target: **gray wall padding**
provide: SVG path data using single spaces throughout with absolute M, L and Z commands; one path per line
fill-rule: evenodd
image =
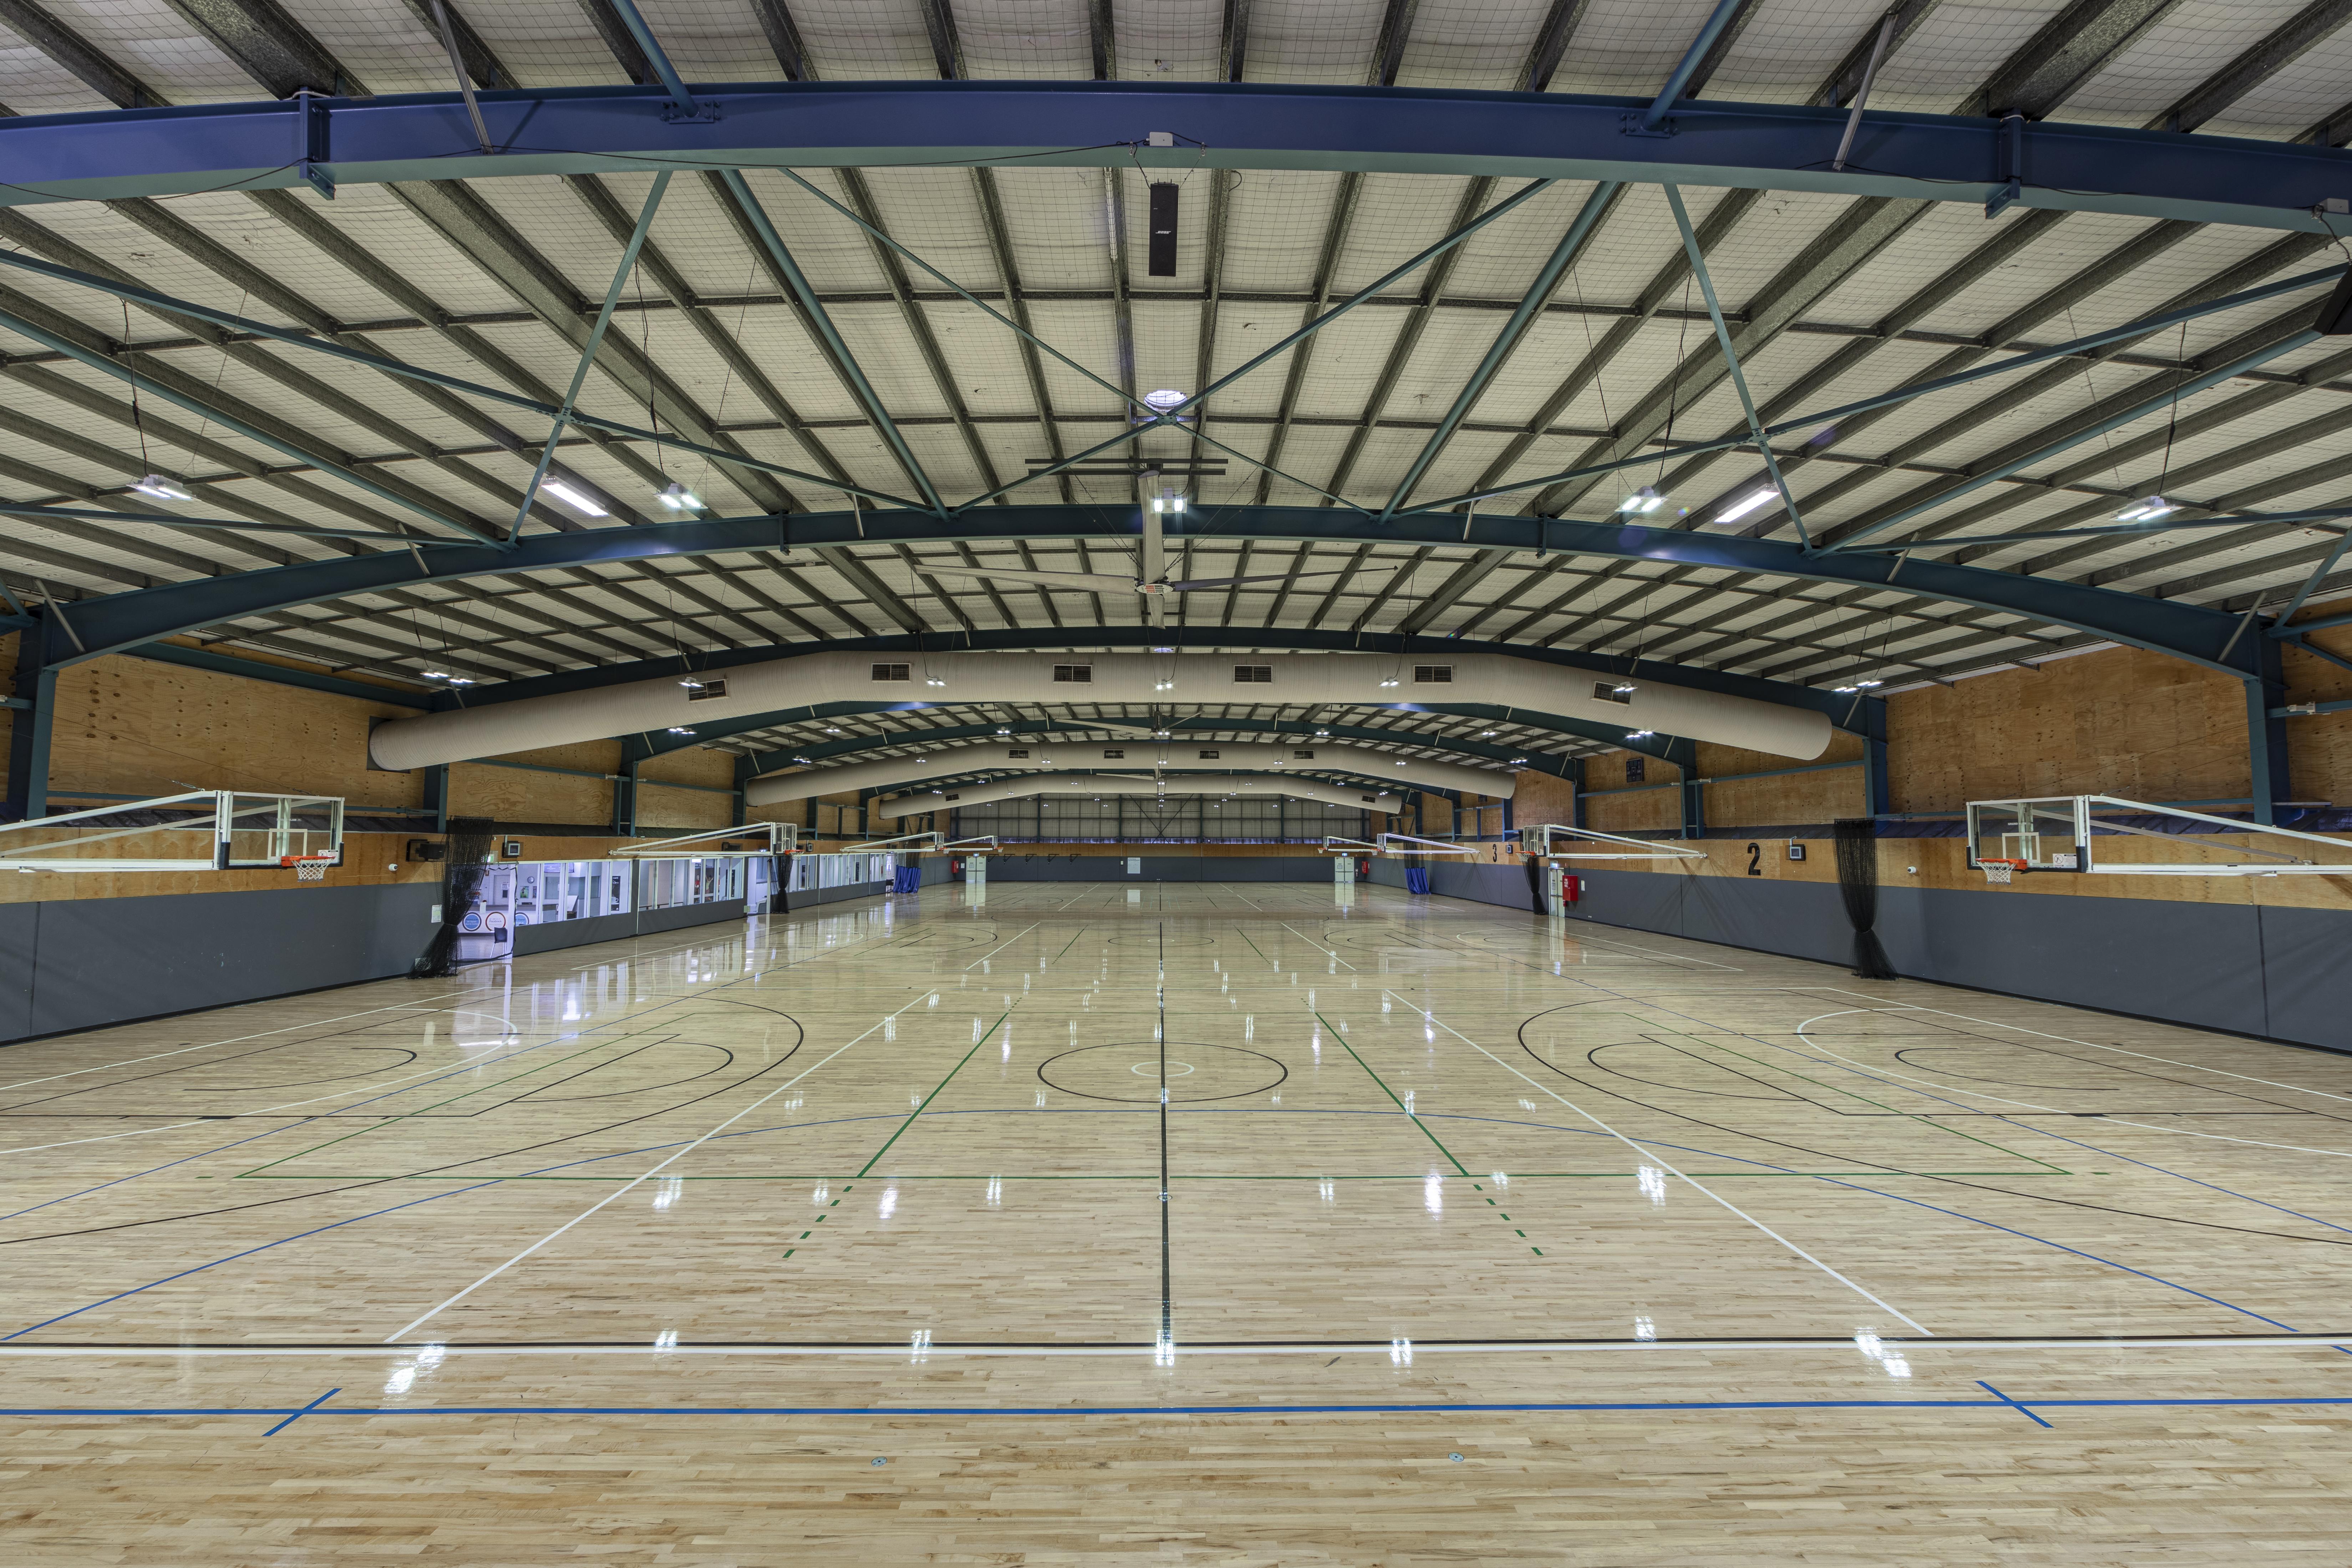
M 431 909 L 442 894 L 438 885 L 413 884 L 53 900 L 22 907 L 34 914 L 29 963 L 16 967 L 29 978 L 30 1005 L 16 1037 L 84 1028 L 405 973 L 432 934 Z
M 828 889 L 789 890 L 783 895 L 786 904 L 792 911 L 840 901 L 880 896 L 889 892 L 891 884 L 886 881 L 860 884 L 852 884 Z
M 2342 1050 L 2352 1045 L 2352 912 L 2095 896 L 2058 896 L 1892 886 L 1882 887 L 1877 931 L 1897 972 L 1905 977 Z M 1583 897 L 1570 910 L 1573 919 L 1843 965 L 1852 963 L 1852 933 L 1836 884 L 1595 869 L 1581 872 Z M 1511 868 L 1431 864 L 1431 892 L 1516 909 L 1530 908 L 1524 873 Z M 1374 861 L 1373 883 L 1402 888 L 1402 863 L 1386 858 Z
M 405 974 L 434 932 L 432 911 L 443 894 L 437 883 L 56 900 L 0 906 L 0 1042 L 122 1023 Z M 520 955 L 744 918 L 742 900 L 520 927 L 515 946 Z M 867 896 L 884 889 L 880 885 L 828 890 L 836 897 Z
M 39 904 L 0 904 L 0 1041 L 30 1034 Z
M 625 939 L 636 934 L 636 916 L 633 913 L 619 913 L 545 923 L 536 923 L 520 927 L 515 933 L 514 952 L 518 956 L 587 944 L 603 941 Z
M 1140 855 L 1141 871 L 1131 875 L 1127 868 L 1128 857 L 1112 855 L 1030 856 L 1009 850 L 990 856 L 990 882 L 1330 882 L 1332 876 L 1328 860 L 1321 857 L 1223 857 Z

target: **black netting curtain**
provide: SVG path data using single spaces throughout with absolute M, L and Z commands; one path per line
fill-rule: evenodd
M 1833 825 L 1840 889 L 1853 932 L 1853 972 L 1856 977 L 1880 979 L 1897 977 L 1874 931 L 1878 902 L 1878 872 L 1875 824 L 1871 818 L 1838 819 Z
M 452 817 L 448 820 L 441 921 L 425 951 L 411 968 L 415 978 L 446 978 L 457 973 L 456 949 L 460 923 L 478 890 L 493 845 L 494 823 L 488 818 Z

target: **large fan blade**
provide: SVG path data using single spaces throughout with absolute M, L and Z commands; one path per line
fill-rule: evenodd
M 1185 581 L 1164 584 L 1168 591 L 1177 593 L 1227 588 L 1244 584 L 1293 580 L 1289 574 Z M 1339 570 L 1298 574 L 1297 580 L 1342 574 Z
M 980 568 L 924 563 L 921 569 L 934 574 L 964 576 L 1023 583 L 1073 591 L 1139 592 L 1139 586 L 1134 579 L 1098 574 L 1029 571 L 1016 569 Z

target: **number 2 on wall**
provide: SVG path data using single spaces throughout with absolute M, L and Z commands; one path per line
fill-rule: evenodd
M 1758 843 L 1750 842 L 1746 847 L 1748 857 L 1747 874 L 1750 876 L 1759 876 L 1762 874 L 1760 865 L 1760 847 Z

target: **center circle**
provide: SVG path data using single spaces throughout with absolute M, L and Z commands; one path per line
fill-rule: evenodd
M 1045 1060 L 1038 1068 L 1038 1079 L 1052 1088 L 1082 1098 L 1124 1103 L 1157 1104 L 1160 1102 L 1160 1042 L 1118 1042 L 1068 1050 Z M 1270 1091 L 1286 1080 L 1288 1069 L 1276 1058 L 1254 1050 L 1203 1043 L 1169 1041 L 1165 1069 L 1170 1104 L 1227 1100 Z M 1136 1060 L 1138 1051 L 1152 1053 L 1147 1060 Z M 1181 1049 L 1186 1060 L 1174 1059 L 1173 1053 Z

